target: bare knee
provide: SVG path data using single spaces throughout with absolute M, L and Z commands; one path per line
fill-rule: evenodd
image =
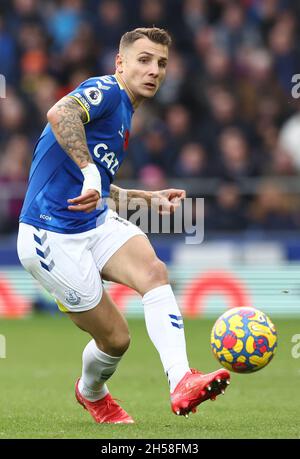
M 144 278 L 144 282 L 142 282 L 139 293 L 143 295 L 147 292 L 152 289 L 169 283 L 168 272 L 166 266 L 162 261 L 156 258 L 147 265 L 147 269 Z
M 128 348 L 130 344 L 130 337 L 129 332 L 120 332 L 112 333 L 111 335 L 104 338 L 98 339 L 95 338 L 96 343 L 99 348 L 108 355 L 117 357 L 121 356 L 125 353 Z

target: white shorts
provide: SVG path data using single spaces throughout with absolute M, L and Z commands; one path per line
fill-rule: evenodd
M 62 234 L 35 227 L 24 223 L 20 223 L 19 230 L 17 248 L 19 259 L 26 270 L 52 295 L 63 312 L 81 312 L 94 308 L 99 302 L 102 296 L 103 288 L 100 273 L 105 264 L 116 251 L 133 236 L 140 235 L 147 237 L 137 226 L 122 218 L 115 212 L 108 210 L 104 223 L 96 228 L 79 234 Z

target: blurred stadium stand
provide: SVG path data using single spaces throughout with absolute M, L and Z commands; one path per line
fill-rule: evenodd
M 300 73 L 300 3 L 290 0 L 122 0 L 0 0 L 0 74 L 6 78 L 6 98 L 0 98 L 0 313 L 14 316 L 30 310 L 33 301 L 38 307 L 53 310 L 53 302 L 18 265 L 15 248 L 18 217 L 22 204 L 34 145 L 46 121 L 46 112 L 57 100 L 90 76 L 114 73 L 114 58 L 121 33 L 138 26 L 162 26 L 170 31 L 174 40 L 166 81 L 155 99 L 144 104 L 135 115 L 127 158 L 119 172 L 116 183 L 127 188 L 156 189 L 169 186 L 187 189 L 188 197 L 205 197 L 205 243 L 198 247 L 185 245 L 179 236 L 154 236 L 153 241 L 160 257 L 169 263 L 171 279 L 185 313 L 192 315 L 195 310 L 215 315 L 234 301 L 246 301 L 277 314 L 299 314 L 300 220 L 299 204 L 300 198 L 300 93 L 293 91 L 293 76 Z M 116 300 L 134 314 L 141 310 L 138 301 L 123 289 L 112 286 Z M 191 291 L 199 301 L 195 307 L 187 303 Z M 216 285 L 210 285 L 209 273 L 215 273 Z M 232 287 L 237 295 L 233 301 L 230 292 Z M 196 292 L 205 292 L 205 302 Z M 204 287 L 197 279 L 208 281 Z M 289 294 L 280 293 L 289 289 Z

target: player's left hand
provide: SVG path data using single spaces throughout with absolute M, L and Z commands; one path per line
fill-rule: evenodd
M 100 199 L 99 192 L 93 189 L 89 189 L 86 191 L 81 195 L 72 199 L 68 199 L 68 203 L 72 205 L 68 205 L 68 210 L 74 211 L 77 212 L 82 212 L 89 213 L 95 210 L 97 207 L 99 199 Z
M 151 195 L 151 199 L 154 198 L 152 202 L 158 211 L 162 215 L 171 214 L 175 212 L 180 205 L 181 201 L 186 198 L 186 194 L 185 190 L 175 189 L 165 189 L 167 190 L 154 191 Z

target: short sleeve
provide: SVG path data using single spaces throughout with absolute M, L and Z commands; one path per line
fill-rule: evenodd
M 120 93 L 118 85 L 114 78 L 110 76 L 95 78 L 91 78 L 85 81 L 81 84 L 73 91 L 66 96 L 72 97 L 80 104 L 87 114 L 87 119 L 86 124 L 95 119 L 107 116 L 110 113 L 120 104 Z

